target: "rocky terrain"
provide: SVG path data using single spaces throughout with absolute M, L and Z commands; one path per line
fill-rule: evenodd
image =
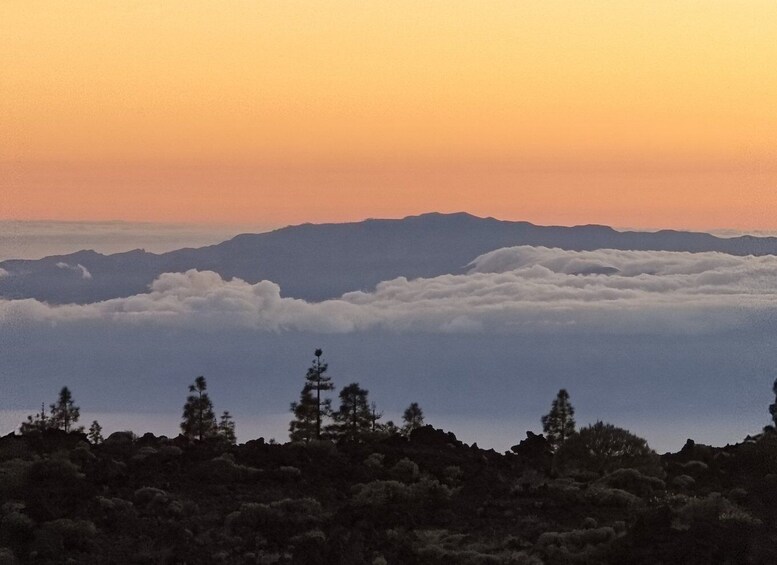
M 540 564 L 777 563 L 777 434 L 767 433 L 720 449 L 688 442 L 680 452 L 659 456 L 647 450 L 638 454 L 615 450 L 587 453 L 562 447 L 555 454 L 543 436 L 532 434 L 505 454 L 460 443 L 454 435 L 428 426 L 414 430 L 409 438 L 396 432 L 349 442 L 316 441 L 275 444 L 259 439 L 235 446 L 217 439 L 201 441 L 117 432 L 95 446 L 81 433 L 52 430 L 0 438 L 0 563 L 274 564 Z

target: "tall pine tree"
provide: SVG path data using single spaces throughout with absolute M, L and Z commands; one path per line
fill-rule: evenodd
M 317 407 L 316 400 L 312 393 L 310 386 L 306 382 L 300 394 L 300 401 L 291 403 L 291 410 L 294 415 L 294 420 L 291 421 L 289 429 L 291 441 L 301 441 L 306 443 L 316 438 Z
M 412 402 L 403 414 L 404 425 L 402 429 L 403 433 L 409 436 L 414 430 L 424 426 L 424 417 L 422 409 L 417 402 Z
M 223 411 L 218 424 L 217 429 L 218 435 L 229 443 L 233 445 L 237 443 L 236 432 L 236 425 L 234 420 L 229 411 Z
M 322 394 L 335 389 L 330 376 L 325 375 L 329 365 L 321 361 L 322 349 L 316 349 L 314 353 L 315 358 L 306 375 L 306 381 L 301 394 L 300 403 L 292 403 L 292 410 L 295 414 L 295 420 L 289 425 L 293 440 L 295 432 L 302 436 L 298 439 L 308 440 L 307 433 L 308 419 L 313 415 L 314 421 L 314 438 L 320 440 L 321 436 L 323 419 L 332 415 L 331 399 L 322 399 Z
M 565 389 L 561 389 L 552 403 L 550 412 L 541 419 L 544 432 L 549 443 L 554 451 L 560 447 L 575 431 L 574 409 L 569 401 L 569 394 Z
M 183 410 L 181 429 L 183 433 L 186 437 L 202 440 L 207 437 L 213 435 L 217 432 L 217 424 L 212 403 L 206 391 L 207 385 L 205 378 L 202 376 L 198 376 L 193 384 L 189 386 L 189 392 L 193 393 L 188 396 L 185 404 Z
M 83 427 L 74 427 L 78 421 L 80 416 L 80 408 L 74 404 L 71 391 L 67 387 L 63 387 L 60 392 L 59 397 L 56 403 L 50 405 L 50 419 L 49 423 L 50 427 L 61 429 L 66 432 L 75 431 L 83 432 Z
M 362 388 L 356 383 L 352 383 L 342 389 L 339 394 L 340 402 L 340 408 L 333 414 L 334 424 L 328 429 L 337 439 L 349 441 L 357 441 L 363 438 L 366 433 L 371 431 L 373 420 L 373 414 L 368 399 L 368 391 Z
M 87 434 L 88 439 L 91 443 L 95 445 L 100 444 L 104 441 L 102 434 L 102 428 L 97 420 L 93 420 L 92 424 L 91 424 Z

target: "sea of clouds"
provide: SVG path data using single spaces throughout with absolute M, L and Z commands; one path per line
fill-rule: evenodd
M 587 331 L 626 333 L 685 333 L 715 332 L 740 327 L 777 310 L 777 256 L 740 257 L 717 253 L 693 253 L 603 250 L 579 252 L 539 247 L 520 246 L 496 250 L 474 259 L 466 274 L 408 280 L 402 277 L 381 283 L 373 290 L 346 293 L 338 299 L 314 303 L 282 296 L 282 289 L 270 280 L 251 284 L 239 279 L 226 280 L 210 270 L 163 274 L 153 282 L 148 293 L 84 305 L 51 305 L 34 300 L 0 300 L 0 322 L 66 323 L 98 319 L 118 324 L 155 324 L 219 329 L 236 327 L 275 332 L 293 331 L 343 333 L 371 330 L 474 333 L 479 332 L 532 332 Z M 85 285 L 92 276 L 82 271 Z M 63 264 L 61 268 L 79 268 Z

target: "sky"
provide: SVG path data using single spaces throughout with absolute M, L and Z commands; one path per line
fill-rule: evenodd
M 160 253 L 186 247 L 199 247 L 220 243 L 240 233 L 254 233 L 266 231 L 273 226 L 251 225 L 232 225 L 181 223 L 164 223 L 109 221 L 38 221 L 0 220 L 0 261 L 11 259 L 37 259 L 48 256 L 69 254 L 80 250 L 89 249 L 106 254 L 123 252 L 135 249 L 144 249 L 149 252 Z
M 588 2 L 488 0 L 476 3 L 457 0 L 207 2 L 199 0 L 71 2 L 6 0 L 0 6 L 0 219 L 273 225 L 402 216 L 431 211 L 461 211 L 546 224 L 598 223 L 628 227 L 760 230 L 777 229 L 777 42 L 777 4 L 771 1 L 689 0 L 642 2 L 595 0 Z
M 544 224 L 600 224 L 639 229 L 677 228 L 755 233 L 777 231 L 777 3 L 770 0 L 589 0 L 505 0 L 133 1 L 3 0 L 0 4 L 0 257 L 35 256 L 90 247 L 106 252 L 138 247 L 159 251 L 292 224 L 400 217 L 433 211 L 457 212 Z M 188 385 L 197 374 L 207 375 L 217 408 L 234 412 L 242 440 L 261 435 L 285 439 L 289 403 L 296 399 L 314 347 L 324 347 L 337 386 L 358 380 L 387 415 L 398 415 L 412 400 L 421 403 L 430 421 L 479 444 L 505 449 L 535 429 L 559 388 L 568 388 L 581 425 L 604 419 L 646 437 L 657 449 L 678 449 L 687 437 L 718 444 L 737 441 L 768 423 L 777 355 L 774 257 L 599 250 L 585 253 L 519 246 L 472 258 L 471 271 L 426 279 L 394 279 L 320 303 L 291 299 L 272 281 L 246 282 L 209 272 L 164 273 L 145 294 L 80 305 L 52 305 L 34 300 L 0 299 L 0 428 L 6 429 L 68 384 L 85 414 L 105 419 L 106 430 L 145 424 L 157 432 L 173 434 Z M 84 266 L 63 262 L 80 285 L 94 280 Z

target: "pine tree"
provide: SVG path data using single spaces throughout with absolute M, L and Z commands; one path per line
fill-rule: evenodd
M 769 411 L 776 430 L 777 428 L 777 378 L 773 384 L 773 392 L 775 395 L 775 403 L 769 405 Z
M 339 395 L 340 401 L 340 408 L 333 414 L 334 424 L 328 429 L 336 438 L 348 441 L 354 441 L 358 440 L 371 430 L 373 419 L 373 414 L 368 401 L 368 391 L 359 387 L 358 383 L 352 383 L 342 389 Z
M 549 413 L 541 418 L 544 433 L 553 450 L 557 450 L 567 439 L 575 433 L 574 409 L 569 401 L 569 394 L 565 389 L 561 389 L 552 403 L 551 409 Z
M 50 427 L 61 429 L 66 432 L 77 431 L 82 432 L 84 427 L 74 427 L 80 416 L 80 408 L 75 406 L 71 392 L 67 387 L 63 387 L 60 392 L 59 397 L 56 403 L 50 405 L 51 414 L 50 419 Z
M 316 400 L 312 393 L 310 386 L 306 383 L 301 392 L 299 402 L 295 402 L 291 403 L 291 410 L 294 414 L 294 419 L 290 424 L 289 428 L 291 441 L 297 441 L 308 442 L 316 438 L 317 406 Z
M 322 422 L 325 417 L 331 416 L 332 412 L 331 407 L 331 399 L 326 399 L 322 400 L 322 393 L 334 390 L 335 387 L 331 381 L 331 377 L 324 375 L 328 368 L 328 364 L 321 361 L 322 349 L 316 349 L 314 353 L 315 358 L 306 375 L 306 384 L 310 389 L 311 393 L 315 393 L 316 418 L 315 423 L 315 435 L 316 439 L 321 439 Z
M 87 435 L 88 440 L 95 445 L 99 444 L 103 442 L 102 429 L 100 425 L 97 420 L 94 420 L 90 426 Z
M 404 411 L 403 417 L 404 425 L 402 429 L 403 433 L 409 436 L 412 432 L 414 430 L 423 426 L 424 424 L 424 419 L 423 412 L 418 403 L 414 402 Z
M 217 427 L 218 435 L 224 439 L 229 443 L 233 445 L 236 443 L 236 425 L 229 411 L 224 411 L 221 416 Z
M 190 438 L 195 438 L 202 440 L 207 437 L 215 434 L 217 430 L 216 418 L 213 409 L 213 405 L 206 391 L 207 385 L 205 378 L 202 376 L 198 376 L 193 384 L 189 386 L 189 392 L 193 393 L 188 396 L 185 404 L 183 410 L 181 429 L 184 435 Z

